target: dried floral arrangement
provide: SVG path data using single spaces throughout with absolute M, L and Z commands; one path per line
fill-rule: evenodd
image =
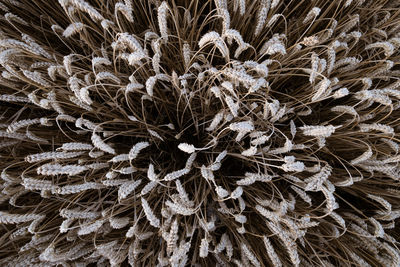
M 0 13 L 0 172 L 0 265 L 5 266 L 129 266 L 400 266 L 399 244 L 400 192 L 399 140 L 400 134 L 400 2 L 392 0 L 123 0 L 57 0 L 0 0 Z

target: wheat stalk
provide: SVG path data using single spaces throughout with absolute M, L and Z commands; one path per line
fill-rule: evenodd
M 397 186 L 400 179 L 399 158 L 400 73 L 397 66 L 400 45 L 398 3 L 394 1 L 326 1 L 234 0 L 177 1 L 113 0 L 108 1 L 62 0 L 51 3 L 41 0 L 2 0 L 0 4 L 0 16 L 3 20 L 0 29 L 0 221 L 1 225 L 0 264 L 6 266 L 32 265 L 37 266 L 73 265 L 150 266 L 339 266 L 343 265 L 382 266 L 398 266 L 400 261 L 397 245 L 399 237 L 395 227 L 400 219 L 400 208 Z

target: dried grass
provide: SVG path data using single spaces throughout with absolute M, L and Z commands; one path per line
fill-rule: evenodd
M 399 185 L 400 89 L 400 5 L 398 1 L 382 0 L 295 1 L 291 0 L 167 0 L 127 0 L 123 1 L 73 0 L 46 1 L 42 0 L 1 0 L 0 5 L 0 171 L 0 266 L 83 266 L 93 263 L 103 266 L 187 266 L 400 266 L 399 244 L 400 192 Z

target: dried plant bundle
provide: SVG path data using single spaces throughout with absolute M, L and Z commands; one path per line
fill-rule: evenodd
M 259 266 L 400 266 L 400 181 L 400 2 L 391 0 L 231 0 L 109 0 L 105 1 L 91 0 L 0 0 L 0 266 Z

